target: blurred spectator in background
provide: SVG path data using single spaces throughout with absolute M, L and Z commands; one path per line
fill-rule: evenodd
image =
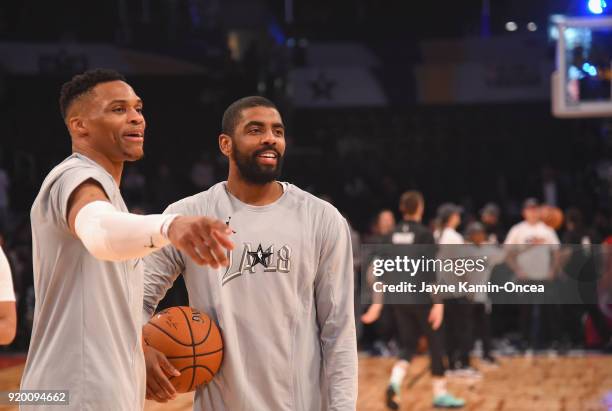
M 456 292 L 443 295 L 445 318 L 444 324 L 445 336 L 445 345 L 448 358 L 448 374 L 452 376 L 471 378 L 481 378 L 481 374 L 470 366 L 470 360 L 469 356 L 473 340 L 473 324 L 472 305 L 468 298 L 467 293 L 462 291 L 456 286 Z M 437 217 L 440 223 L 440 228 L 435 236 L 439 245 L 438 258 L 456 258 L 460 256 L 463 250 L 456 246 L 464 243 L 464 238 L 456 231 L 461 223 L 462 208 L 452 203 L 445 203 L 438 208 Z M 438 282 L 442 284 L 456 284 L 461 277 L 452 272 L 438 272 Z
M 372 324 L 367 324 L 363 326 L 363 334 L 360 342 L 363 349 L 377 355 L 391 355 L 389 344 L 395 335 L 395 324 L 393 312 L 389 305 L 384 305 L 380 314 L 379 320 Z M 363 243 L 368 244 L 373 244 L 390 243 L 390 236 L 394 229 L 396 220 L 392 210 L 384 209 L 377 213 L 371 223 L 369 235 L 364 239 Z M 370 261 L 375 257 L 373 256 L 364 256 L 364 260 Z M 360 306 L 361 311 L 366 311 L 370 306 Z M 360 318 L 359 314 L 356 318 Z
M 503 243 L 504 236 L 504 232 L 499 219 L 500 217 L 500 207 L 496 204 L 489 201 L 480 211 L 480 220 L 484 228 L 486 235 L 486 242 L 489 244 L 496 244 Z
M 377 213 L 375 217 L 374 217 L 370 226 L 370 232 L 364 240 L 364 243 L 379 243 L 388 241 L 388 235 L 393 231 L 396 222 L 395 217 L 392 211 L 388 209 L 383 209 Z
M 462 208 L 452 203 L 444 203 L 438 209 L 437 216 L 440 226 L 439 228 L 434 234 L 438 244 L 463 244 L 464 242 L 463 237 L 457 232 L 457 228 L 461 225 L 461 218 Z
M 564 336 L 569 339 L 569 343 L 575 346 L 580 346 L 584 340 L 583 315 L 588 314 L 602 342 L 602 348 L 608 349 L 612 348 L 611 334 L 605 318 L 598 305 L 598 285 L 599 275 L 597 258 L 600 254 L 593 245 L 601 243 L 601 239 L 584 224 L 582 213 L 577 208 L 569 208 L 565 214 L 565 226 L 566 230 L 563 236 L 562 260 L 565 274 L 572 280 L 573 286 L 578 287 L 579 294 L 584 304 L 563 305 L 564 319 Z
M 489 282 L 493 268 L 504 261 L 505 257 L 504 251 L 498 247 L 496 243 L 489 244 L 486 228 L 483 223 L 473 222 L 467 226 L 465 236 L 466 241 L 470 244 L 467 248 L 467 255 L 480 256 L 486 256 L 485 269 L 481 271 L 476 270 L 465 277 L 471 284 L 484 285 Z M 492 354 L 491 323 L 491 318 L 492 306 L 490 298 L 486 292 L 475 292 L 472 297 L 474 325 L 474 341 L 479 340 L 482 342 L 482 362 L 488 365 L 495 365 L 496 361 Z

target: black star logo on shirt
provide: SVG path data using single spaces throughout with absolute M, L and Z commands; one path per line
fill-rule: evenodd
M 268 267 L 270 257 L 272 254 L 269 247 L 265 252 L 262 247 L 260 243 L 256 251 L 248 251 L 248 255 L 253 258 L 252 268 L 253 267 L 260 263 L 266 268 Z

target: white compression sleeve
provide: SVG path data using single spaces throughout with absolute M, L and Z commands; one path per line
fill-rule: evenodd
M 104 201 L 94 201 L 84 206 L 78 213 L 75 222 L 75 231 L 89 252 L 95 257 L 102 260 L 119 261 L 143 257 L 163 247 L 168 244 L 167 231 L 170 224 L 178 215 L 174 214 L 139 215 L 122 212 L 116 209 L 111 203 Z

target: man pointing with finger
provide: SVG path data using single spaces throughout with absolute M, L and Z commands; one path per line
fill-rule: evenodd
M 142 101 L 119 73 L 109 70 L 93 70 L 77 76 L 63 86 L 60 98 L 61 113 L 71 136 L 73 154 L 52 170 L 45 179 L 31 210 L 34 280 L 36 301 L 32 337 L 21 386 L 22 390 L 67 390 L 69 404 L 61 409 L 80 410 L 142 410 L 145 396 L 145 369 L 141 341 L 141 318 L 143 294 L 143 265 L 140 258 L 170 243 L 192 258 L 197 264 L 226 265 L 225 250 L 232 248 L 226 225 L 221 221 L 199 216 L 184 217 L 178 214 L 140 216 L 129 213 L 119 190 L 124 163 L 140 159 L 143 155 L 145 124 Z M 35 405 L 21 405 L 21 410 L 40 409 Z

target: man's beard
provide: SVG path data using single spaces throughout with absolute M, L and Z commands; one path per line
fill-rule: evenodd
M 253 184 L 262 185 L 276 180 L 280 175 L 282 170 L 283 158 L 279 152 L 273 147 L 265 147 L 256 151 L 250 156 L 239 151 L 234 144 L 232 150 L 234 160 L 242 177 L 248 182 Z M 260 153 L 271 150 L 277 154 L 277 162 L 276 166 L 263 166 L 257 163 L 257 157 Z

